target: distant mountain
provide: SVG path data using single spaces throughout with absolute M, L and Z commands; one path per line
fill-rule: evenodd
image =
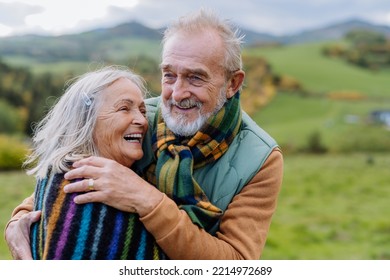
M 279 42 L 281 41 L 280 37 L 273 35 L 265 33 L 261 33 L 252 31 L 247 29 L 241 29 L 241 33 L 245 35 L 244 40 L 244 44 L 247 45 L 260 44 L 264 43 Z
M 0 57 L 25 57 L 43 62 L 52 62 L 64 60 L 77 61 L 89 61 L 93 60 L 126 58 L 143 54 L 158 57 L 161 39 L 164 28 L 156 29 L 149 28 L 140 23 L 132 21 L 110 28 L 101 28 L 77 34 L 58 36 L 41 36 L 29 35 L 4 38 L 0 38 Z M 244 40 L 246 46 L 256 44 L 273 43 L 290 44 L 334 40 L 340 39 L 348 32 L 355 29 L 363 29 L 382 33 L 390 38 L 390 27 L 386 26 L 375 25 L 358 19 L 354 19 L 321 28 L 309 30 L 292 35 L 284 36 L 275 36 L 244 29 L 242 31 L 245 36 Z
M 62 60 L 79 61 L 84 61 L 110 59 L 114 56 L 116 57 L 126 57 L 132 54 L 142 52 L 147 55 L 147 48 L 139 42 L 145 42 L 145 44 L 153 45 L 153 51 L 157 49 L 162 37 L 161 31 L 149 28 L 137 22 L 129 22 L 110 28 L 101 28 L 82 33 L 58 36 L 43 36 L 29 35 L 9 37 L 0 39 L 0 57 L 9 56 L 26 56 L 42 62 L 53 62 Z
M 353 30 L 364 30 L 381 33 L 390 38 L 390 27 L 387 26 L 375 25 L 365 21 L 357 19 L 352 19 L 350 20 L 334 24 L 321 28 L 309 30 L 292 35 L 279 37 L 279 42 L 288 44 L 293 43 L 300 43 L 322 41 L 337 40 L 341 39 L 349 32 Z
M 79 36 L 83 37 L 88 36 L 93 37 L 96 39 L 106 39 L 131 37 L 152 40 L 161 40 L 162 36 L 162 32 L 159 30 L 149 28 L 137 22 L 133 21 L 132 22 L 121 24 L 117 26 L 111 28 L 107 28 L 97 29 L 79 34 Z

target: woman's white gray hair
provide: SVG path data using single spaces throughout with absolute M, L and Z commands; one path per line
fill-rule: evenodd
M 122 66 L 108 66 L 95 71 L 89 72 L 69 81 L 70 85 L 65 92 L 57 101 L 46 116 L 38 123 L 34 130 L 32 151 L 24 163 L 24 167 L 34 166 L 27 170 L 27 174 L 34 175 L 38 178 L 45 178 L 49 169 L 55 172 L 64 172 L 69 171 L 71 163 L 91 155 L 99 155 L 93 139 L 93 132 L 96 122 L 99 110 L 102 91 L 120 78 L 124 78 L 128 79 L 138 86 L 145 97 L 146 91 L 144 80 L 127 68 Z
M 191 34 L 198 32 L 203 32 L 206 30 L 211 29 L 217 31 L 224 43 L 225 47 L 225 56 L 224 66 L 226 73 L 226 78 L 229 78 L 230 74 L 238 70 L 242 69 L 241 45 L 242 45 L 244 36 L 240 35 L 240 31 L 228 20 L 223 20 L 218 17 L 215 12 L 203 8 L 196 12 L 182 17 L 172 23 L 164 32 L 164 36 L 162 41 L 163 47 L 163 53 L 165 44 L 173 35 L 180 32 L 184 32 L 191 36 Z

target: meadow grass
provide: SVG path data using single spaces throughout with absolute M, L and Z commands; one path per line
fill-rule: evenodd
M 42 62 L 32 57 L 13 55 L 7 55 L 2 58 L 5 62 L 13 66 L 27 68 L 35 74 L 51 73 L 57 75 L 66 75 L 67 73 L 71 73 L 79 75 L 98 68 L 104 65 L 111 64 L 116 64 L 125 65 L 130 68 L 134 68 L 137 62 L 136 58 L 148 57 L 158 61 L 160 60 L 161 45 L 158 41 L 139 39 L 115 39 L 99 44 L 98 50 L 95 51 L 96 55 L 87 61 L 66 60 L 62 60 L 51 62 Z
M 340 59 L 325 57 L 321 52 L 323 46 L 330 43 L 312 43 L 310 44 L 302 44 L 272 48 L 248 48 L 243 51 L 250 55 L 261 56 L 265 58 L 271 66 L 274 73 L 293 77 L 299 81 L 306 90 L 318 93 L 323 93 L 335 90 L 355 90 L 359 91 L 365 95 L 373 97 L 389 97 L 390 93 L 390 86 L 389 71 L 376 72 L 367 70 L 347 63 Z
M 315 98 L 303 97 L 289 93 L 278 93 L 268 106 L 261 109 L 251 116 L 258 124 L 275 138 L 280 145 L 288 152 L 292 150 L 298 152 L 307 147 L 310 137 L 317 131 L 320 135 L 322 144 L 332 153 L 378 152 L 383 151 L 390 152 L 390 130 L 379 124 L 373 124 L 370 115 L 372 111 L 380 109 L 390 109 L 389 104 L 377 101 L 349 101 L 331 100 L 324 98 Z M 356 122 L 350 123 L 347 120 L 348 116 L 352 116 L 356 117 Z
M 28 176 L 22 171 L 13 171 L 11 172 L 0 172 L 0 190 L 2 194 L 0 197 L 0 233 L 3 235 L 0 239 L 0 260 L 5 259 L 10 259 L 11 256 L 5 242 L 4 235 L 4 230 L 5 226 L 9 220 L 13 209 L 22 202 L 22 200 L 33 193 L 35 185 L 35 178 Z
M 278 207 L 273 219 L 268 238 L 263 254 L 263 259 L 390 259 L 390 222 L 388 218 L 390 207 L 388 200 L 390 193 L 389 183 L 390 179 L 390 154 L 375 154 L 368 159 L 367 155 L 359 153 L 351 155 L 325 155 L 321 156 L 299 155 L 285 156 L 285 164 L 284 181 L 278 203 Z
M 313 94 L 303 95 L 295 92 L 281 91 L 263 108 L 252 114 L 253 118 L 282 145 L 286 152 L 291 150 L 298 151 L 304 149 L 308 144 L 309 138 L 315 133 L 319 133 L 324 146 L 331 152 L 336 153 L 367 152 L 390 151 L 390 131 L 379 125 L 372 124 L 371 113 L 376 110 L 390 110 L 390 80 L 388 71 L 374 72 L 349 64 L 339 59 L 332 59 L 321 54 L 323 46 L 329 43 L 312 43 L 306 44 L 267 48 L 248 48 L 243 51 L 247 54 L 264 57 L 270 64 L 274 73 L 294 77 L 303 87 L 305 91 Z M 345 90 L 359 93 L 366 98 L 358 100 L 344 99 L 332 99 L 326 94 L 333 91 L 340 92 Z M 347 120 L 350 116 L 356 120 L 352 123 Z M 245 87 L 242 94 L 245 95 Z
M 122 61 L 132 57 L 146 56 L 155 59 L 156 61 L 160 61 L 160 55 L 162 46 L 159 41 L 148 40 L 138 39 L 118 39 L 114 40 L 111 40 L 105 44 L 101 45 L 98 47 L 105 50 L 105 57 L 111 60 L 116 61 Z
M 57 75 L 63 78 L 64 82 L 69 79 L 72 78 L 76 75 L 80 75 L 97 67 L 99 64 L 98 62 L 92 63 L 91 62 L 75 61 L 40 62 L 33 58 L 27 58 L 23 56 L 6 56 L 3 60 L 7 63 L 15 67 L 21 67 L 26 68 L 34 74 L 39 75 L 49 73 L 56 76 Z

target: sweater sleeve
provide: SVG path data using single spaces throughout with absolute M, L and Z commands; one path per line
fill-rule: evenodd
M 22 203 L 19 205 L 12 211 L 11 218 L 7 223 L 4 229 L 4 236 L 8 226 L 11 222 L 19 220 L 21 216 L 32 211 L 33 211 L 34 199 L 34 192 L 32 195 L 24 199 Z
M 172 259 L 259 259 L 265 244 L 271 221 L 272 216 L 275 211 L 283 175 L 283 158 L 279 148 L 275 148 L 259 171 L 254 177 L 230 203 L 222 218 L 219 230 L 214 237 L 191 222 L 185 211 L 179 209 L 175 203 L 166 196 L 153 211 L 141 219 L 148 231 L 155 237 L 157 242 L 164 252 Z
M 22 203 L 15 208 L 12 212 L 10 221 L 7 223 L 7 227 L 10 222 L 18 220 L 20 217 L 29 212 L 33 211 L 34 201 L 34 192 L 32 195 L 24 199 Z

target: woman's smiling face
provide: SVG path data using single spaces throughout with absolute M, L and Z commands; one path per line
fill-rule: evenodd
M 112 159 L 124 165 L 129 167 L 137 160 L 141 159 L 143 155 L 142 145 L 142 141 L 148 127 L 146 116 L 145 118 L 146 110 L 141 90 L 131 81 L 125 78 L 120 78 L 100 93 L 98 110 L 99 110 L 96 124 L 93 135 L 93 139 L 97 147 L 100 156 Z

